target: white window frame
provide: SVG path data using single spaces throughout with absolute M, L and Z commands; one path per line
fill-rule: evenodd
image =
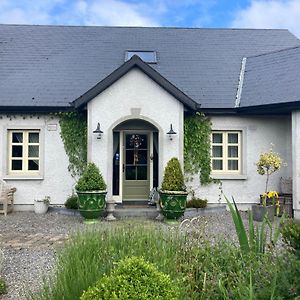
M 211 171 L 212 175 L 225 174 L 234 175 L 238 175 L 242 174 L 242 131 L 240 130 L 212 130 L 211 137 Z M 228 146 L 237 146 L 238 148 L 238 157 L 228 157 Z M 213 146 L 221 146 L 222 148 L 222 157 L 213 157 Z M 231 160 L 237 160 L 238 162 L 238 170 L 229 170 L 228 167 L 228 161 Z M 238 143 L 228 143 L 228 134 L 232 134 L 230 133 L 238 134 Z M 221 170 L 213 170 L 213 160 L 220 160 L 222 161 L 223 169 Z M 213 143 L 213 134 L 222 134 L 222 143 Z
M 7 163 L 8 165 L 8 175 L 23 176 L 36 176 L 40 175 L 41 171 L 41 129 L 8 129 L 7 133 L 8 141 L 8 159 Z M 22 145 L 23 150 L 23 154 L 21 158 L 16 158 L 12 157 L 12 145 Z M 29 157 L 28 152 L 29 146 L 39 146 L 39 152 L 38 157 Z M 33 159 L 39 161 L 39 170 L 28 170 L 28 161 Z M 23 139 L 22 143 L 12 143 L 12 137 L 13 133 L 23 133 Z M 12 170 L 12 160 L 22 160 L 23 170 Z M 39 143 L 29 143 L 29 133 L 39 133 Z

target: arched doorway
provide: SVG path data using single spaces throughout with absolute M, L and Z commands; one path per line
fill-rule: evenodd
M 152 124 L 146 121 L 139 119 L 131 119 L 118 124 L 113 130 L 113 170 L 112 183 L 113 199 L 125 202 L 146 201 L 149 195 L 149 191 L 154 187 L 158 187 L 158 170 L 159 148 L 158 144 L 159 138 L 159 130 Z

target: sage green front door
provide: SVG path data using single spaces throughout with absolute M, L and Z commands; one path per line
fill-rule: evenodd
M 125 132 L 124 135 L 124 148 L 123 175 L 123 200 L 144 200 L 148 199 L 150 186 L 149 157 L 149 133 Z

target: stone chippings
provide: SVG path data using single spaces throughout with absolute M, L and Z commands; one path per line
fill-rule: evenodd
M 5 278 L 8 285 L 8 293 L 0 298 L 1 300 L 14 299 L 24 299 L 24 292 L 29 290 L 33 291 L 38 289 L 42 282 L 42 278 L 50 274 L 55 262 L 55 253 L 62 247 L 64 242 L 72 232 L 84 229 L 88 225 L 84 225 L 80 217 L 62 215 L 55 212 L 51 212 L 44 215 L 37 215 L 32 212 L 15 212 L 5 217 L 0 214 L 0 247 L 4 253 L 4 265 L 1 274 Z M 224 212 L 191 219 L 183 224 L 180 228 L 183 232 L 187 231 L 198 239 L 203 240 L 207 239 L 213 242 L 218 238 L 235 242 L 237 242 L 235 228 L 229 212 Z M 121 222 L 114 223 L 102 222 L 97 225 L 102 228 L 112 226 Z M 247 225 L 247 214 L 242 212 L 242 217 Z M 176 226 L 167 226 L 171 231 L 176 230 Z M 165 227 L 166 225 L 157 222 L 156 225 Z

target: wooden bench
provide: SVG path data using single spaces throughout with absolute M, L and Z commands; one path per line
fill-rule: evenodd
M 0 209 L 0 213 L 4 213 L 5 216 L 7 216 L 7 213 L 13 211 L 14 201 L 14 193 L 16 192 L 16 188 L 12 187 L 9 186 L 5 181 L 1 180 L 0 181 L 0 205 L 2 205 L 2 209 Z

